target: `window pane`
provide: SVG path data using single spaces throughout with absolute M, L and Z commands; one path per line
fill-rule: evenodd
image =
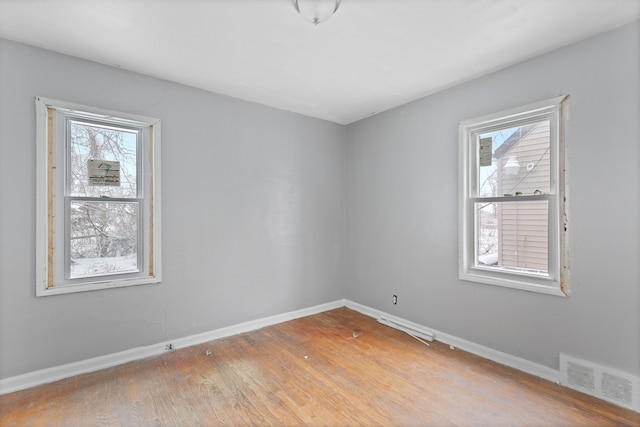
M 138 220 L 139 202 L 105 202 L 71 201 L 70 206 L 70 269 L 69 278 L 74 278 L 105 275 L 138 271 Z
M 548 200 L 540 201 L 485 203 L 475 203 L 477 244 L 475 265 L 500 269 L 507 269 L 533 273 L 548 274 Z
M 550 120 L 543 121 L 481 134 L 477 140 L 478 166 L 478 197 L 491 197 L 520 194 L 527 195 L 550 192 Z
M 110 127 L 75 121 L 69 121 L 68 135 L 69 153 L 70 157 L 68 171 L 68 195 L 76 197 L 97 197 L 104 196 L 116 198 L 137 198 L 137 132 L 132 130 Z M 109 179 L 105 179 L 101 174 L 110 174 Z

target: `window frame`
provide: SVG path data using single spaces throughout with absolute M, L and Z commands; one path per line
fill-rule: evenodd
M 568 95 L 558 97 L 463 121 L 459 126 L 459 278 L 463 280 L 559 296 L 568 296 L 568 259 L 566 249 L 567 232 L 566 195 L 565 183 L 566 177 L 565 142 L 564 136 Z M 480 197 L 478 180 L 479 158 L 477 142 L 480 135 L 494 131 L 541 121 L 550 119 L 550 192 L 546 194 Z M 547 241 L 548 275 L 540 275 L 505 268 L 501 269 L 478 265 L 476 251 L 478 238 L 475 203 L 503 203 L 537 201 L 543 200 L 548 202 L 548 228 Z
M 40 97 L 36 97 L 36 165 L 37 169 L 36 184 L 36 297 L 155 283 L 161 282 L 160 162 L 161 158 L 160 145 L 161 124 L 159 119 Z M 136 225 L 137 239 L 137 261 L 138 271 L 107 274 L 71 278 L 67 276 L 70 269 L 70 229 L 71 213 L 70 206 L 74 200 L 110 203 L 138 203 L 138 217 Z M 79 122 L 89 125 L 106 126 L 136 132 L 136 197 L 94 197 L 74 196 L 69 193 L 69 176 L 70 150 L 67 135 L 72 122 Z

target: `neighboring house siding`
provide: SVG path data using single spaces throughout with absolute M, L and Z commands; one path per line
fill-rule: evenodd
M 544 271 L 548 271 L 548 210 L 546 201 L 524 202 L 502 203 L 498 209 L 498 217 L 499 265 Z M 550 173 L 549 138 L 550 122 L 542 122 L 537 124 L 505 153 L 500 159 L 499 178 L 500 194 L 510 193 L 515 196 L 518 191 L 525 195 L 531 195 L 537 190 L 547 194 L 550 190 L 549 179 Z M 516 175 L 509 175 L 504 172 L 504 166 L 511 156 L 515 156 L 521 167 Z

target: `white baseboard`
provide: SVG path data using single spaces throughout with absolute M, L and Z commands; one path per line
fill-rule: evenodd
M 561 369 L 564 365 L 562 382 L 560 371 L 505 353 L 466 340 L 446 333 L 431 329 L 390 314 L 346 299 L 331 302 L 308 308 L 255 320 L 177 339 L 76 362 L 40 370 L 0 380 L 0 395 L 22 390 L 73 376 L 91 372 L 158 355 L 166 352 L 169 345 L 175 350 L 254 330 L 345 306 L 375 319 L 384 318 L 393 322 L 410 327 L 415 330 L 427 330 L 433 333 L 435 340 L 451 346 L 556 383 L 561 383 L 590 395 L 619 404 L 616 400 L 608 399 L 603 393 L 570 385 L 570 380 L 567 376 L 567 360 L 575 362 L 579 359 L 569 359 L 561 356 Z M 613 372 L 621 378 L 630 378 L 633 395 L 631 404 L 622 405 L 639 412 L 640 392 L 640 379 L 632 377 L 618 371 L 608 370 L 580 360 L 581 365 L 605 372 Z
M 553 369 L 536 363 L 471 342 L 458 337 L 423 326 L 372 308 L 347 300 L 345 300 L 345 306 L 366 315 L 376 318 L 387 318 L 403 324 L 414 324 L 415 328 L 428 329 L 435 335 L 435 340 L 454 347 L 530 374 L 543 378 L 559 384 L 559 371 Z
M 255 320 L 173 340 L 127 350 L 120 352 L 44 369 L 0 380 L 0 395 L 10 393 L 67 378 L 73 376 L 91 372 L 123 364 L 129 362 L 161 354 L 167 351 L 167 346 L 171 345 L 174 350 L 250 331 L 345 306 L 345 302 L 341 300 L 332 302 L 299 310 Z

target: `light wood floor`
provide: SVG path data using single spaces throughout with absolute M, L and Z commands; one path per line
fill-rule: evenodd
M 164 425 L 189 426 L 207 425 L 342 426 L 358 425 L 375 426 L 405 425 L 434 426 L 447 425 L 470 426 L 577 426 L 640 425 L 640 414 L 604 402 L 438 343 L 428 346 L 356 312 L 343 308 L 228 338 L 167 353 L 161 356 L 134 362 L 0 397 L 0 426 L 131 426 Z

